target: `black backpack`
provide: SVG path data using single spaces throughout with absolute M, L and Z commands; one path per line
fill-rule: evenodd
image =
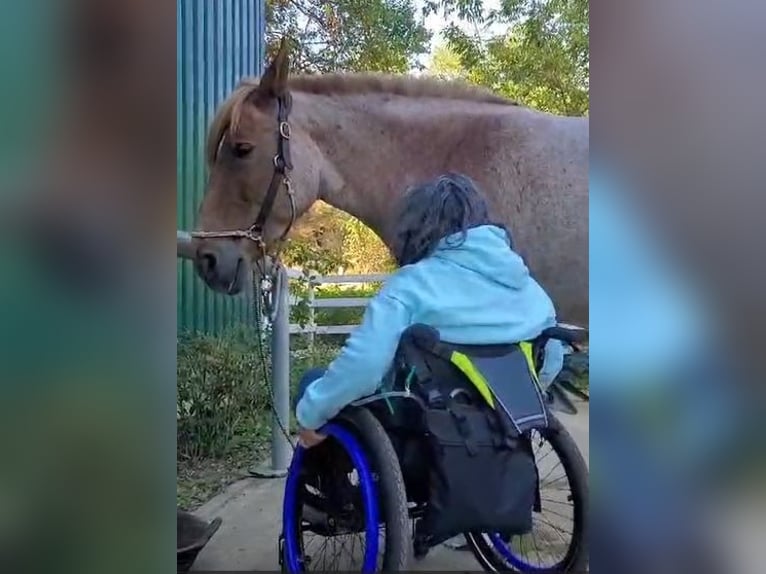
M 414 325 L 404 332 L 398 348 L 395 363 L 395 383 L 399 390 L 409 391 L 421 406 L 418 419 L 410 419 L 406 424 L 420 436 L 420 449 L 423 459 L 420 471 L 427 503 L 424 518 L 418 522 L 415 535 L 416 545 L 422 548 L 433 546 L 464 532 L 496 532 L 506 537 L 531 531 L 533 510 L 540 510 L 539 480 L 528 431 L 547 426 L 547 415 L 533 366 L 523 348 L 519 344 L 475 347 L 455 345 L 441 341 L 437 330 L 424 325 Z

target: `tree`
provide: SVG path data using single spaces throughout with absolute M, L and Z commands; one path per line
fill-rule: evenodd
M 273 53 L 281 37 L 286 34 L 295 40 L 293 63 L 296 70 L 311 72 L 360 71 L 407 72 L 414 64 L 416 56 L 427 52 L 431 35 L 426 29 L 421 18 L 417 18 L 413 0 L 335 0 L 329 1 L 303 0 L 267 0 L 268 50 Z
M 387 247 L 374 232 L 357 219 L 322 202 L 318 202 L 308 213 L 299 220 L 290 236 L 290 240 L 284 254 L 285 263 L 295 267 L 312 267 L 311 271 L 326 274 L 335 273 L 340 267 L 349 273 L 376 273 L 392 271 L 394 267 L 392 259 Z
M 395 267 L 393 259 L 389 250 L 377 235 L 359 220 L 351 216 L 344 214 L 345 218 L 344 225 L 344 251 L 349 266 L 355 273 L 368 274 L 394 271 Z
M 499 9 L 485 11 L 480 0 L 444 0 L 440 6 L 428 4 L 426 10 L 441 9 L 446 16 L 454 16 L 464 23 L 469 21 L 474 31 L 470 33 L 453 21 L 443 32 L 447 44 L 437 50 L 432 66 L 432 73 L 464 78 L 492 89 L 526 105 L 554 113 L 569 115 L 586 115 L 589 107 L 589 6 L 587 0 L 503 0 Z M 496 33 L 503 25 L 507 25 L 506 32 Z M 461 62 L 459 68 L 455 69 L 455 57 Z
M 446 80 L 468 80 L 470 75 L 469 72 L 464 66 L 460 55 L 447 44 L 441 44 L 433 50 L 431 58 L 431 63 L 429 67 L 429 72 L 433 75 Z

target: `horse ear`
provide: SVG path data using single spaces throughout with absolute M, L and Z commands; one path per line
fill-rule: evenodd
M 286 91 L 290 64 L 289 57 L 289 42 L 287 37 L 283 37 L 280 42 L 279 48 L 277 53 L 269 64 L 260 81 L 258 90 L 261 95 L 271 98 L 276 98 L 282 96 Z

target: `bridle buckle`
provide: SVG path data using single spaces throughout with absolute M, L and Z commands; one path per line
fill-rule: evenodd
M 260 229 L 254 225 L 244 232 L 244 238 L 245 238 L 255 243 L 260 247 L 264 247 L 265 245 L 263 238 L 262 233 Z
M 279 125 L 279 132 L 281 137 L 287 140 L 289 140 L 291 136 L 291 131 L 290 124 L 286 121 L 281 121 Z

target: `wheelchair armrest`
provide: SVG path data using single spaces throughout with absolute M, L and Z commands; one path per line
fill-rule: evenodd
M 589 334 L 588 330 L 584 329 L 564 327 L 559 325 L 545 329 L 536 339 L 543 344 L 552 339 L 560 341 L 575 347 L 577 344 L 586 342 L 588 340 Z

